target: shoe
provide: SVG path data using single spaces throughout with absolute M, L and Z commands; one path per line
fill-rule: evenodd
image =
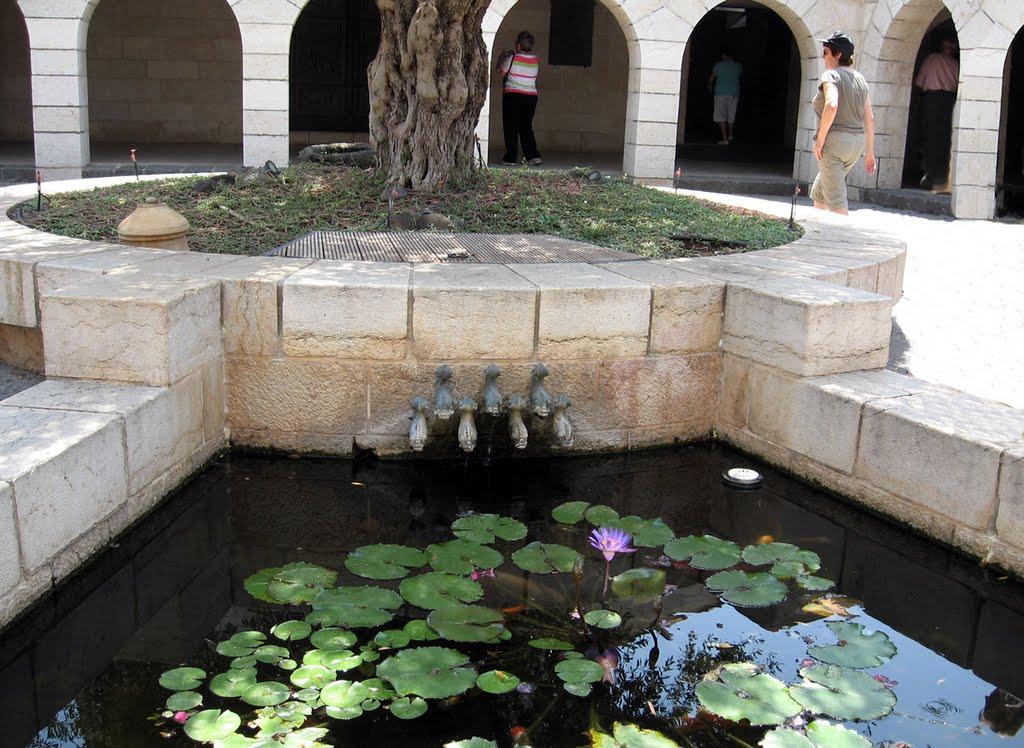
M 513 161 L 503 160 L 501 165 L 510 166 L 519 166 L 518 162 Z
M 728 145 L 730 141 L 728 140 L 721 140 L 717 142 L 720 145 Z
M 541 157 L 537 157 L 526 160 L 528 165 L 540 165 L 544 163 Z

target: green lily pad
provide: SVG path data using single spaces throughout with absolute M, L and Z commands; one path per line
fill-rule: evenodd
M 366 660 L 363 655 L 354 653 L 350 650 L 333 650 L 329 651 L 320 651 L 319 662 L 310 664 L 318 664 L 326 668 L 336 671 L 346 671 L 354 669 L 360 666 Z
M 328 706 L 325 710 L 327 715 L 333 719 L 346 720 L 354 719 L 361 716 L 364 712 L 361 706 L 347 707 L 334 707 Z
M 504 558 L 500 552 L 493 548 L 463 540 L 453 540 L 428 546 L 429 564 L 435 571 L 467 575 L 478 569 L 495 569 L 503 564 Z
M 606 675 L 603 667 L 595 661 L 584 658 L 562 660 L 556 664 L 555 671 L 559 678 L 567 683 L 593 683 L 598 682 Z
M 266 664 L 276 664 L 289 657 L 290 653 L 286 648 L 273 645 L 264 645 L 254 650 L 253 655 L 257 661 Z
M 837 621 L 827 623 L 828 628 L 838 637 L 839 641 L 837 645 L 810 647 L 807 652 L 815 659 L 828 664 L 860 669 L 880 666 L 892 658 L 898 650 L 884 632 L 875 631 L 868 633 L 862 624 Z
M 584 698 L 590 695 L 593 691 L 593 687 L 591 683 L 563 682 L 563 687 L 566 692 L 578 697 Z
M 302 562 L 295 562 L 284 566 L 261 570 L 245 580 L 244 585 L 247 591 L 256 598 L 269 602 L 289 604 L 309 603 L 321 589 L 334 584 L 337 576 L 336 572 L 316 565 Z
M 453 533 L 459 538 L 473 543 L 486 544 L 493 543 L 498 538 L 508 541 L 520 540 L 527 535 L 527 527 L 523 523 L 508 517 L 486 514 L 474 514 L 457 519 L 452 525 Z
M 354 574 L 376 580 L 390 580 L 404 578 L 412 568 L 419 568 L 427 563 L 427 554 L 423 551 L 403 545 L 387 544 L 375 544 L 361 547 L 349 553 L 345 561 L 346 568 Z
M 290 680 L 294 685 L 300 688 L 322 688 L 336 679 L 335 671 L 321 665 L 304 665 L 291 673 Z
M 377 675 L 390 684 L 399 695 L 417 695 L 426 698 L 445 698 L 463 693 L 474 685 L 477 675 L 475 669 L 466 666 L 469 661 L 468 656 L 456 650 L 439 647 L 423 647 L 404 650 L 380 663 L 377 668 Z
M 595 505 L 588 508 L 584 513 L 584 517 L 592 524 L 596 526 L 609 525 L 620 518 L 617 511 L 612 508 L 605 505 Z
M 688 536 L 674 539 L 664 545 L 664 553 L 674 560 L 680 561 L 689 560 L 690 564 L 696 568 L 706 570 L 717 570 L 730 568 L 739 562 L 741 558 L 741 548 L 735 543 L 708 535 L 702 536 Z
M 235 713 L 229 710 L 223 711 L 216 709 L 210 709 L 199 712 L 188 719 L 184 726 L 184 732 L 190 738 L 198 742 L 211 742 L 224 739 L 233 734 L 241 724 L 241 718 Z
M 461 605 L 454 605 L 432 611 L 427 618 L 428 624 L 444 639 L 460 642 L 484 642 L 494 640 L 505 631 L 503 614 L 499 611 L 479 606 Z
M 635 568 L 626 571 L 612 578 L 611 583 L 611 589 L 615 595 L 639 602 L 654 600 L 663 594 L 665 590 L 666 576 L 663 569 Z
M 247 688 L 256 683 L 256 669 L 234 669 L 216 676 L 211 680 L 209 688 L 215 695 L 232 698 L 240 696 Z
M 576 550 L 563 545 L 542 543 L 538 541 L 534 541 L 513 553 L 511 558 L 514 564 L 522 570 L 536 574 L 548 574 L 556 572 L 571 572 L 574 566 L 582 557 Z
M 817 720 L 806 726 L 806 734 L 787 728 L 781 727 L 766 734 L 761 744 L 764 748 L 871 748 L 873 743 L 861 735 L 845 727 L 822 720 Z
M 285 658 L 278 661 L 277 665 L 280 669 L 288 671 L 296 669 L 298 665 L 294 659 L 289 658 Z
M 409 633 L 403 630 L 396 630 L 395 629 L 378 632 L 374 638 L 373 643 L 376 647 L 396 649 L 408 646 L 412 638 Z
M 514 690 L 521 682 L 518 677 L 505 671 L 497 670 L 492 670 L 482 674 L 477 678 L 476 683 L 477 687 L 488 693 L 497 694 L 502 694 Z
M 832 580 L 814 575 L 801 574 L 796 576 L 795 581 L 800 588 L 811 591 L 824 591 L 832 588 L 835 584 Z
M 243 585 L 247 592 L 255 598 L 262 601 L 272 603 L 279 603 L 279 601 L 269 596 L 267 589 L 269 584 L 282 569 L 280 567 L 264 568 L 245 579 Z
M 443 744 L 443 748 L 498 748 L 497 744 L 493 741 L 484 739 L 479 737 L 473 737 L 469 739 L 451 742 Z
M 179 691 L 170 695 L 166 702 L 166 708 L 171 711 L 189 711 L 202 704 L 204 698 L 201 694 L 194 691 Z
M 207 675 L 206 671 L 198 668 L 188 667 L 183 667 L 166 671 L 160 676 L 159 684 L 166 689 L 176 691 L 191 691 L 200 686 Z
M 464 576 L 440 572 L 430 572 L 402 580 L 399 590 L 403 598 L 410 603 L 419 607 L 432 610 L 457 604 L 475 602 L 484 596 L 484 590 L 480 584 Z
M 286 736 L 283 744 L 283 748 L 330 748 L 329 744 L 319 742 L 319 739 L 327 735 L 329 731 L 324 728 L 304 728 L 295 731 Z
M 609 629 L 616 628 L 621 625 L 622 621 L 621 615 L 614 611 L 600 609 L 589 611 L 583 616 L 587 624 L 603 629 Z
M 528 645 L 534 648 L 551 651 L 570 651 L 575 649 L 575 646 L 569 642 L 560 639 L 547 637 L 534 639 L 529 641 Z
M 789 690 L 793 698 L 810 711 L 845 720 L 870 720 L 882 718 L 891 712 L 897 701 L 895 694 L 886 686 L 860 670 L 852 670 L 833 665 L 814 665 L 799 669 L 799 674 L 805 679 L 805 683 L 792 685 Z
M 675 532 L 659 518 L 645 519 L 634 515 L 630 515 L 612 521 L 607 525 L 623 530 L 631 535 L 632 543 L 635 547 L 651 548 L 661 546 L 675 538 Z
M 753 725 L 778 724 L 802 711 L 801 705 L 790 696 L 784 684 L 773 677 L 759 672 L 757 667 L 751 663 L 731 663 L 722 666 L 706 676 L 696 687 L 696 694 L 702 706 L 714 714 L 734 721 L 747 720 Z
M 245 670 L 255 668 L 257 661 L 255 656 L 250 654 L 250 655 L 234 658 L 230 664 L 230 668 L 238 670 Z
M 738 570 L 731 570 L 716 573 L 705 581 L 707 588 L 720 594 L 721 598 L 734 605 L 742 607 L 764 607 L 778 603 L 785 599 L 788 592 L 786 585 L 771 574 L 763 573 L 751 573 Z
M 354 633 L 345 629 L 331 627 L 327 627 L 312 634 L 310 638 L 310 643 L 315 647 L 321 650 L 330 651 L 338 651 L 347 649 L 357 642 L 358 638 Z
M 305 688 L 297 691 L 292 694 L 292 698 L 303 702 L 312 703 L 319 702 L 320 696 L 320 688 Z
M 436 631 L 429 627 L 425 620 L 418 619 L 410 621 L 403 627 L 403 631 L 409 635 L 410 639 L 418 641 L 427 641 L 436 640 L 440 638 Z
M 590 506 L 590 502 L 580 501 L 570 501 L 559 505 L 552 510 L 551 515 L 556 521 L 565 524 L 575 524 L 582 520 L 585 512 Z
M 367 699 L 379 702 L 393 698 L 396 694 L 381 678 L 372 678 L 363 681 L 363 686 L 367 689 L 368 693 Z
M 635 725 L 615 722 L 613 726 L 613 736 L 594 729 L 589 732 L 593 748 L 679 748 L 677 743 L 671 740 L 658 731 L 641 728 Z
M 772 542 L 764 544 L 747 546 L 743 552 L 743 560 L 755 566 L 768 564 L 772 564 L 771 573 L 784 578 L 794 577 L 804 573 L 812 573 L 820 569 L 820 559 L 818 555 L 811 551 L 801 549 L 797 546 L 788 543 Z
M 802 733 L 792 729 L 783 727 L 780 727 L 765 734 L 765 736 L 759 744 L 763 748 L 815 748 L 813 743 Z
M 260 739 L 252 738 L 236 733 L 234 733 L 223 739 L 215 741 L 214 748 L 278 748 L 279 743 L 266 739 Z
M 401 606 L 403 601 L 399 593 L 379 587 L 342 587 L 321 591 L 312 601 L 313 610 L 305 619 L 309 624 L 331 627 L 375 627 L 388 623 L 395 615 L 390 611 Z
M 390 710 L 393 715 L 398 718 L 407 720 L 417 718 L 425 713 L 428 709 L 428 704 L 421 698 L 415 697 L 413 698 L 399 698 L 394 700 L 390 705 Z
M 217 653 L 227 657 L 239 657 L 252 655 L 257 645 L 255 645 L 227 640 L 218 643 L 216 647 Z
M 290 697 L 290 689 L 286 685 L 273 681 L 256 683 L 248 687 L 240 694 L 240 698 L 247 703 L 254 706 L 273 706 L 282 703 Z
M 370 694 L 370 690 L 362 683 L 358 681 L 339 680 L 322 687 L 320 696 L 321 700 L 326 706 L 338 708 L 349 708 L 359 706 Z
M 271 633 L 277 638 L 283 641 L 295 641 L 304 639 L 308 637 L 312 630 L 309 624 L 303 621 L 292 620 L 278 624 L 271 629 Z

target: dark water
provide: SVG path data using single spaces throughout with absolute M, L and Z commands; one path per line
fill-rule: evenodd
M 824 562 L 820 574 L 838 581 L 838 593 L 861 601 L 853 620 L 889 635 L 900 651 L 887 665 L 869 672 L 889 679 L 899 700 L 893 715 L 879 721 L 849 725 L 877 744 L 901 740 L 913 746 L 1024 746 L 1024 708 L 1014 694 L 1024 695 L 1024 593 L 1022 585 L 847 506 L 722 446 L 702 446 L 636 454 L 560 460 L 500 460 L 486 468 L 474 463 L 355 463 L 343 460 L 266 458 L 235 454 L 218 461 L 82 573 L 0 635 L 0 747 L 145 748 L 183 744 L 163 738 L 148 718 L 158 712 L 168 693 L 155 683 L 161 671 L 178 664 L 198 664 L 219 673 L 207 642 L 244 628 L 263 628 L 279 614 L 255 603 L 243 589 L 242 580 L 259 569 L 301 559 L 339 569 L 344 552 L 369 543 L 402 543 L 419 547 L 449 539 L 452 518 L 469 510 L 510 515 L 528 524 L 531 538 L 540 537 L 553 507 L 569 499 L 608 504 L 626 514 L 663 518 L 679 535 L 708 532 L 744 545 L 769 537 L 816 551 Z M 783 681 L 793 682 L 810 640 L 834 642 L 823 621 L 786 603 L 769 609 L 741 609 L 722 604 L 674 623 L 668 637 L 642 636 L 623 649 L 617 689 L 601 688 L 591 700 L 553 697 L 561 690 L 537 677 L 534 693 L 434 703 L 427 717 L 405 723 L 384 715 L 347 722 L 330 736 L 336 746 L 392 745 L 433 746 L 478 734 L 511 746 L 508 729 L 544 714 L 543 724 L 531 734 L 535 747 L 585 745 L 591 703 L 599 715 L 615 715 L 661 729 L 679 742 L 710 745 L 700 733 L 680 732 L 696 712 L 692 689 L 707 669 L 729 659 L 754 659 Z M 761 489 L 741 492 L 720 482 L 722 471 L 733 466 L 756 467 L 766 476 Z M 678 612 L 685 608 L 686 580 L 670 580 L 681 584 Z M 522 663 L 521 671 L 530 677 L 537 663 Z M 754 745 L 757 733 L 741 735 Z

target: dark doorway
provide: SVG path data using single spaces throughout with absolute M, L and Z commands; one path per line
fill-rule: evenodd
M 368 132 L 369 98 L 367 78 L 367 67 L 376 54 L 380 39 L 380 17 L 374 0 L 312 0 L 301 14 L 293 30 L 290 55 L 290 130 Z
M 1024 27 L 1017 34 L 1009 49 L 1007 71 L 1008 81 L 1003 105 L 1005 113 L 1005 131 L 1001 145 L 1001 155 L 1002 171 L 999 182 L 1000 187 L 999 204 L 1000 214 L 1024 215 Z
M 902 182 L 903 187 L 918 188 L 925 173 L 922 133 L 921 100 L 921 91 L 913 85 L 908 112 L 908 123 Z M 925 58 L 930 54 L 939 50 L 942 39 L 958 40 L 955 24 L 949 18 L 937 23 L 924 35 L 914 63 L 912 81 L 916 79 Z M 948 16 L 948 11 L 942 14 Z
M 775 12 L 760 6 L 731 7 L 726 3 L 710 11 L 696 26 L 688 46 L 689 68 L 686 91 L 685 135 L 680 157 L 696 159 L 765 162 L 774 161 L 792 163 L 799 98 L 800 61 L 795 41 L 787 25 Z M 718 146 L 719 130 L 713 119 L 714 98 L 708 89 L 708 81 L 714 65 L 727 48 L 742 65 L 741 90 L 734 129 L 735 141 L 727 146 Z

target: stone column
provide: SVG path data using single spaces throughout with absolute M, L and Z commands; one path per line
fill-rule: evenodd
M 268 159 L 283 167 L 289 160 L 289 57 L 292 32 L 300 9 L 285 0 L 237 0 L 231 6 L 238 20 L 242 43 L 243 163 L 247 166 L 262 166 Z
M 953 153 L 951 163 L 953 186 L 952 206 L 953 214 L 958 218 L 991 219 L 994 214 L 1002 87 L 1001 73 L 1006 54 L 1006 48 L 962 48 L 960 77 L 961 81 L 957 104 L 954 111 Z
M 57 4 L 45 0 L 19 0 L 25 19 L 31 51 L 32 87 L 34 130 L 35 163 L 43 178 L 48 180 L 81 178 L 83 169 L 90 159 L 87 68 L 86 57 L 87 20 L 97 4 L 91 0 L 71 0 Z

